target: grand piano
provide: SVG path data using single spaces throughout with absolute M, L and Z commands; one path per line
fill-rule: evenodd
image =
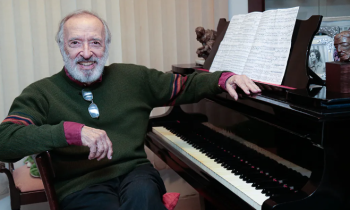
M 339 210 L 350 209 L 350 171 L 349 167 L 350 129 L 350 95 L 328 92 L 324 82 L 308 68 L 307 63 L 311 42 L 321 23 L 322 16 L 313 16 L 305 21 L 297 20 L 292 39 L 292 46 L 282 86 L 275 86 L 259 83 L 263 93 L 256 95 L 246 95 L 241 92 L 239 101 L 235 101 L 226 93 L 206 98 L 197 103 L 172 107 L 165 115 L 150 119 L 146 141 L 146 145 L 201 194 L 207 202 L 207 209 L 219 209 L 308 210 Z M 209 73 L 202 69 L 209 69 L 214 56 L 229 24 L 226 20 L 220 20 L 218 27 L 218 40 L 202 68 L 191 65 L 173 65 L 172 72 L 176 74 Z

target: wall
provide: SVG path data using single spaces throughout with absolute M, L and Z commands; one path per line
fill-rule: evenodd
M 231 19 L 233 15 L 244 14 L 248 13 L 248 0 L 229 0 L 228 5 L 229 3 L 228 11 L 229 9 L 229 20 Z
M 202 26 L 206 28 L 215 28 L 218 21 L 221 17 L 228 18 L 228 0 L 217 1 L 211 0 L 169 0 L 165 1 L 159 0 L 0 0 L 0 33 L 2 37 L 0 41 L 0 100 L 3 104 L 0 108 L 0 119 L 4 119 L 14 98 L 28 85 L 32 82 L 51 75 L 59 71 L 63 65 L 62 59 L 54 38 L 60 18 L 77 9 L 87 9 L 97 13 L 108 22 L 112 35 L 112 41 L 108 63 L 118 62 L 135 63 L 165 71 L 171 70 L 171 64 L 188 63 L 194 62 L 196 57 L 195 50 L 201 45 L 196 41 L 194 29 L 198 26 Z
M 350 4 L 350 0 L 306 0 L 308 1 L 302 0 L 265 0 L 265 4 L 266 10 L 270 9 L 283 8 L 287 8 L 291 7 L 300 6 L 299 13 L 297 18 L 303 20 L 307 19 L 312 15 L 322 15 L 326 17 L 349 16 Z
M 84 9 L 94 11 L 107 21 L 112 33 L 112 40 L 108 64 L 116 62 L 134 63 L 165 71 L 171 70 L 171 64 L 194 63 L 196 56 L 196 50 L 201 44 L 196 41 L 194 29 L 198 26 L 202 26 L 206 28 L 215 29 L 219 18 L 228 18 L 228 0 L 143 0 L 0 0 L 0 32 L 2 36 L 0 40 L 0 122 L 5 118 L 14 99 L 27 86 L 33 82 L 56 73 L 62 69 L 63 63 L 58 47 L 54 40 L 60 19 L 69 13 L 77 9 Z M 5 210 L 9 209 L 9 197 L 0 198 L 0 209 Z M 47 203 L 35 205 L 29 205 L 22 209 L 47 209 Z M 165 108 L 160 108 L 152 113 L 157 114 L 164 112 Z M 0 187 L 4 188 L 6 184 Z

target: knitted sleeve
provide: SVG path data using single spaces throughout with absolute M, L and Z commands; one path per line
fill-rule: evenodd
M 224 91 L 219 87 L 219 79 L 222 73 L 223 72 L 205 73 L 194 73 L 189 75 L 185 75 L 169 73 L 165 73 L 152 69 L 148 70 L 145 78 L 148 85 L 151 93 L 151 98 L 153 103 L 155 107 L 160 106 L 170 105 L 171 106 L 180 104 L 193 103 L 197 102 L 203 98 L 207 96 L 218 94 Z
M 46 124 L 46 120 L 49 108 L 49 104 L 45 97 L 33 83 L 23 91 L 14 101 L 7 116 L 0 125 L 0 161 L 13 162 L 18 160 L 25 156 L 38 153 L 60 147 L 68 146 L 64 134 L 63 122 L 56 125 L 50 125 Z

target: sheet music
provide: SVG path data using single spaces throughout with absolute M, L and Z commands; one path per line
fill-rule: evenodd
M 210 69 L 211 72 L 222 70 L 232 71 L 237 74 L 244 74 L 252 79 L 268 83 L 281 84 L 285 71 L 291 46 L 291 40 L 298 11 L 299 7 L 287 9 L 269 10 L 262 13 L 256 12 L 243 15 L 237 15 L 232 17 L 224 38 L 220 44 L 219 48 Z

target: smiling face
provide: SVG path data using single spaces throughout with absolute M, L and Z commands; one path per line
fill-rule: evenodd
M 106 50 L 104 24 L 97 18 L 88 14 L 81 14 L 70 18 L 64 25 L 64 50 L 62 53 L 66 68 L 69 74 L 75 79 L 81 82 L 88 83 L 96 81 L 101 75 L 108 56 L 108 50 Z
M 313 52 L 311 52 L 310 55 L 310 60 L 313 62 L 317 61 L 316 60 L 316 54 Z

